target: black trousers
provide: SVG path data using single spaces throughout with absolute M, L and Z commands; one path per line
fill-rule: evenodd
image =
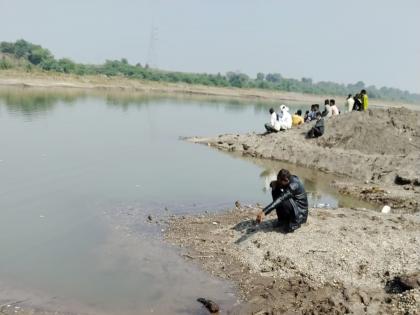
M 276 208 L 276 211 L 279 223 L 289 223 L 293 221 L 296 221 L 293 207 L 289 199 L 284 201 Z
M 267 123 L 266 122 L 265 127 L 267 132 L 270 133 L 274 133 L 272 132 L 276 133 L 279 131 L 277 130 L 269 124 Z
M 278 219 L 278 225 L 280 226 L 284 226 L 286 232 L 292 232 L 299 228 L 301 224 L 297 222 L 297 220 L 292 204 L 289 199 L 282 202 L 276 209 L 276 211 Z
M 307 138 L 316 138 L 321 136 L 322 134 L 322 133 L 319 128 L 315 127 L 314 127 L 310 129 L 307 136 L 309 137 Z

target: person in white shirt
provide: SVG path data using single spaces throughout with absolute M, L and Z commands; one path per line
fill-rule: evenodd
M 282 104 L 280 107 L 279 120 L 280 126 L 280 130 L 286 130 L 291 128 L 292 126 L 292 117 L 290 113 L 289 114 L 289 109 L 286 105 Z
M 332 99 L 330 101 L 330 107 L 331 115 L 334 116 L 339 115 L 339 110 L 335 103 L 335 101 L 336 100 Z
M 353 109 L 355 101 L 351 94 L 349 94 L 347 99 L 346 100 L 346 107 L 348 112 L 354 111 L 353 110 Z
M 269 112 L 270 114 L 270 123 L 266 123 L 265 126 L 267 133 L 278 132 L 280 129 L 280 124 L 276 113 L 273 108 L 270 108 Z
M 330 100 L 326 99 L 324 103 L 324 111 L 322 113 L 322 117 L 331 117 L 332 113 L 331 111 Z

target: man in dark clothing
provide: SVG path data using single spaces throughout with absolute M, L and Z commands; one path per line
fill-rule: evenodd
M 354 102 L 353 110 L 357 111 L 361 111 L 363 110 L 362 105 L 362 103 L 361 98 L 362 98 L 360 94 L 356 94 L 354 98 L 355 104 Z
M 287 232 L 292 232 L 300 227 L 304 223 L 307 221 L 308 211 L 308 199 L 303 185 L 297 176 L 291 175 L 288 170 L 283 169 L 278 173 L 277 180 L 269 184 L 272 188 L 272 194 L 273 202 L 259 212 L 256 219 L 258 223 L 262 222 L 265 216 L 275 209 L 276 209 L 279 224 L 284 223 Z
M 310 129 L 307 135 L 308 138 L 316 138 L 322 136 L 324 132 L 325 128 L 324 124 L 324 120 L 320 113 L 318 112 L 316 117 L 316 121 L 315 126 Z

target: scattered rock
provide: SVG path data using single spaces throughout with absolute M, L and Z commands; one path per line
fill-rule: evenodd
M 397 276 L 387 282 L 385 287 L 385 291 L 388 293 L 395 294 L 399 294 L 409 290 L 420 288 L 420 271 L 405 275 Z
M 400 185 L 404 185 L 411 184 L 412 180 L 403 175 L 402 176 L 400 172 L 399 174 L 396 175 L 395 180 L 395 184 Z
M 407 275 L 404 275 L 399 277 L 399 280 L 401 283 L 402 284 L 408 288 L 408 290 L 414 289 L 420 287 L 420 271 L 418 272 Z
M 220 308 L 218 304 L 217 304 L 211 300 L 203 298 L 198 298 L 197 301 L 203 304 L 207 309 L 210 313 L 215 313 L 219 312 Z
M 391 207 L 387 205 L 386 205 L 382 208 L 381 213 L 386 214 L 390 213 L 391 211 Z
M 147 220 L 151 222 L 152 221 L 153 221 L 152 215 L 148 215 L 147 218 Z

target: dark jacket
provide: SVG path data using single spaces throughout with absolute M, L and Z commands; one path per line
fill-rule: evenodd
M 314 128 L 317 128 L 321 133 L 322 134 L 323 134 L 325 129 L 324 120 L 322 117 L 320 120 L 316 121 Z
M 273 202 L 263 209 L 264 213 L 267 215 L 273 210 L 277 208 L 284 200 L 289 200 L 292 206 L 294 211 L 295 221 L 300 224 L 306 222 L 308 214 L 308 201 L 306 192 L 303 185 L 297 176 L 292 175 L 288 186 L 283 189 L 276 185 L 276 181 L 272 183 L 272 190 Z

